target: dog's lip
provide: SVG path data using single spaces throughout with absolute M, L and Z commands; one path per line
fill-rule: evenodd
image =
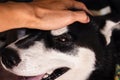
M 64 67 L 60 68 L 58 68 L 53 71 L 51 72 L 53 73 L 49 72 L 50 74 L 47 73 L 38 75 L 37 76 L 33 76 L 25 77 L 26 76 L 22 77 L 18 77 L 20 78 L 17 80 L 48 80 L 49 79 L 54 80 L 62 75 L 67 72 L 70 68 Z
M 18 80 L 42 80 L 42 78 L 46 75 L 44 74 L 40 74 L 42 75 L 34 76 L 27 77 L 25 76 L 19 77 Z

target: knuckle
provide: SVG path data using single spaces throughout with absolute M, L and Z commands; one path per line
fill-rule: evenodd
M 81 3 L 82 8 L 85 9 L 87 8 L 85 4 L 83 3 Z
M 87 15 L 85 11 L 81 11 L 81 14 L 85 16 Z
M 80 16 L 83 21 L 87 21 L 89 17 L 87 16 L 86 12 L 82 11 L 79 13 L 80 14 L 79 16 Z M 80 13 L 81 13 L 81 14 Z

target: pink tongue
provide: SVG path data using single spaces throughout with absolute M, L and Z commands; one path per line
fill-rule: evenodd
M 44 74 L 41 75 L 33 77 L 29 77 L 25 78 L 26 77 L 23 78 L 18 79 L 20 80 L 42 80 L 42 79 L 44 76 Z

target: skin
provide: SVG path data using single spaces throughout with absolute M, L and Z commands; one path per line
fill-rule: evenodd
M 27 3 L 18 3 L 14 2 L 0 3 L 0 28 L 1 26 L 0 31 L 1 32 L 12 29 L 19 28 L 29 28 L 45 30 L 58 29 L 66 26 L 73 23 L 73 22 L 78 21 L 82 23 L 88 23 L 90 21 L 89 18 L 84 11 L 71 11 L 67 9 L 72 8 L 73 8 L 85 10 L 86 12 L 90 13 L 89 11 L 83 3 L 75 1 L 76 0 L 33 0 L 33 2 Z

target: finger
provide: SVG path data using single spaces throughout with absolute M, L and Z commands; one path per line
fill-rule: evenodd
M 92 14 L 85 5 L 84 3 L 76 1 L 73 1 L 73 7 L 79 9 L 85 10 L 86 12 L 92 15 Z
M 31 23 L 30 27 L 33 28 L 35 28 L 45 30 L 49 30 L 58 29 L 69 25 L 77 21 L 83 23 L 88 23 L 89 22 L 89 18 L 84 11 L 78 11 L 76 12 L 65 10 L 60 11 L 62 10 L 50 10 L 48 9 L 44 10 L 46 9 L 42 10 L 40 9 L 39 11 L 38 9 L 36 15 L 38 16 L 35 16 L 35 19 L 28 23 Z
M 88 23 L 90 20 L 89 16 L 85 13 L 87 12 L 81 11 L 76 11 L 78 12 L 74 12 L 74 16 L 73 16 L 76 22 L 77 21 L 78 21 L 82 23 Z
M 79 11 L 75 12 L 71 11 L 65 11 L 67 10 L 63 11 L 51 11 L 46 14 L 46 18 L 42 18 L 46 21 L 44 22 L 48 21 L 46 22 L 51 22 L 51 23 L 47 25 L 53 24 L 50 26 L 57 25 L 55 27 L 59 26 L 58 27 L 58 28 L 61 27 L 63 27 L 73 23 L 77 21 L 83 23 L 88 23 L 90 20 L 86 13 L 83 11 Z
M 47 13 L 46 16 L 41 19 L 41 23 L 40 26 L 41 28 L 39 29 L 47 30 L 56 29 L 64 27 L 69 25 L 77 21 L 81 22 L 82 23 L 88 23 L 89 22 L 89 18 L 86 14 L 85 12 L 81 11 L 76 12 L 68 11 L 51 11 Z

